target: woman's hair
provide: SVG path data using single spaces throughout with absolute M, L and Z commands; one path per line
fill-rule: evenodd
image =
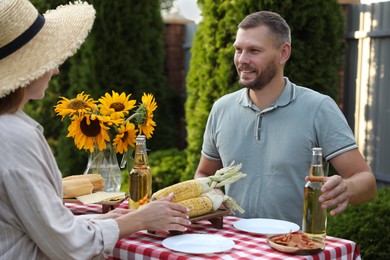
M 0 115 L 8 113 L 12 113 L 17 111 L 21 104 L 23 100 L 25 91 L 25 89 L 26 88 L 20 87 L 13 92 L 2 98 L 0 98 Z
M 247 16 L 239 23 L 238 28 L 244 29 L 248 29 L 253 28 L 260 26 L 266 26 L 274 37 L 276 46 L 279 47 L 284 43 L 288 43 L 291 44 L 291 31 L 289 26 L 285 20 L 278 14 L 273 12 L 267 11 L 262 11 L 254 13 Z

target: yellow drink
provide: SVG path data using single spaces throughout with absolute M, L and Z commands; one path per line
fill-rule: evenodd
M 322 184 L 321 182 L 308 182 L 304 188 L 304 204 L 303 217 L 302 230 L 306 235 L 312 239 L 316 239 L 322 241 L 326 236 L 326 232 L 327 214 L 326 210 L 321 208 L 321 204 L 318 200 L 322 192 L 320 191 Z
M 129 177 L 129 209 L 138 209 L 142 205 L 148 203 L 152 193 L 151 188 L 151 176 L 150 172 L 148 168 L 137 168 L 139 169 L 134 169 L 130 172 Z
M 324 176 L 327 176 L 328 164 L 326 164 L 325 171 L 323 166 L 322 149 L 317 147 L 312 149 L 312 158 L 309 176 L 309 180 L 304 187 L 304 204 L 303 211 L 302 230 L 309 238 L 319 240 L 321 241 L 325 239 L 326 235 L 327 215 L 327 211 L 321 208 L 321 204 L 319 201 L 319 197 L 322 195 L 321 188 L 323 184 L 323 180 Z
M 136 140 L 136 143 L 134 159 L 134 164 L 129 174 L 129 209 L 138 209 L 140 206 L 148 203 L 151 197 L 152 193 L 152 175 L 150 167 L 148 165 L 148 159 L 146 145 L 146 140 L 144 135 L 139 135 Z

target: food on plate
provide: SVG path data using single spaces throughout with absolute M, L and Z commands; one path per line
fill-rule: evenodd
M 99 191 L 97 192 L 76 197 L 78 200 L 84 204 L 88 204 L 97 203 L 104 201 L 112 201 L 117 200 L 124 199 L 126 194 L 123 192 L 109 192 Z
M 93 189 L 93 186 L 91 182 L 87 179 L 70 179 L 68 180 L 63 180 L 63 198 L 65 199 L 70 198 L 74 198 L 78 196 L 84 195 L 92 193 Z
M 152 195 L 151 200 L 155 200 L 164 198 L 168 196 L 172 193 L 174 194 L 174 199 L 173 197 L 172 202 L 177 202 L 189 199 L 198 197 L 202 194 L 206 193 L 212 190 L 234 182 L 247 175 L 239 171 L 241 168 L 242 164 L 234 165 L 233 161 L 230 165 L 219 170 L 212 176 L 190 180 L 184 181 L 170 186 L 162 189 L 156 192 Z
M 104 178 L 99 174 L 84 174 L 80 175 L 74 175 L 63 178 L 63 181 L 74 180 L 88 180 L 93 186 L 93 191 L 99 191 L 104 189 Z
M 280 245 L 290 247 L 301 249 L 314 249 L 319 248 L 319 241 L 316 241 L 311 239 L 306 235 L 302 233 L 298 232 L 291 232 L 287 234 L 274 236 L 269 238 L 269 241 L 273 242 Z
M 213 190 L 206 193 L 202 194 L 198 197 L 188 199 L 176 202 L 188 208 L 189 212 L 188 214 L 190 218 L 203 215 L 209 213 L 218 209 L 224 204 L 233 214 L 235 209 L 236 210 L 243 214 L 244 211 L 233 199 L 226 195 L 217 193 Z

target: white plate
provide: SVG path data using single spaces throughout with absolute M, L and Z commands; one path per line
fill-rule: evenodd
M 162 245 L 167 248 L 172 250 L 186 253 L 197 254 L 203 254 L 220 252 L 227 251 L 234 247 L 235 244 L 233 240 L 219 235 L 209 234 L 184 234 L 167 238 L 162 241 Z
M 298 231 L 301 228 L 296 224 L 291 222 L 280 220 L 274 219 L 256 218 L 251 219 L 242 219 L 234 223 L 234 227 L 240 230 L 252 233 L 261 234 L 266 235 L 281 234 Z

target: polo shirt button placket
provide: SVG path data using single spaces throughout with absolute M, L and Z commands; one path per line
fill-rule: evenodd
M 257 142 L 259 139 L 260 141 L 262 137 L 261 134 L 261 127 L 262 119 L 262 115 L 263 114 L 259 113 L 256 118 L 257 122 L 256 123 L 256 130 L 255 128 L 256 133 L 255 134 Z

